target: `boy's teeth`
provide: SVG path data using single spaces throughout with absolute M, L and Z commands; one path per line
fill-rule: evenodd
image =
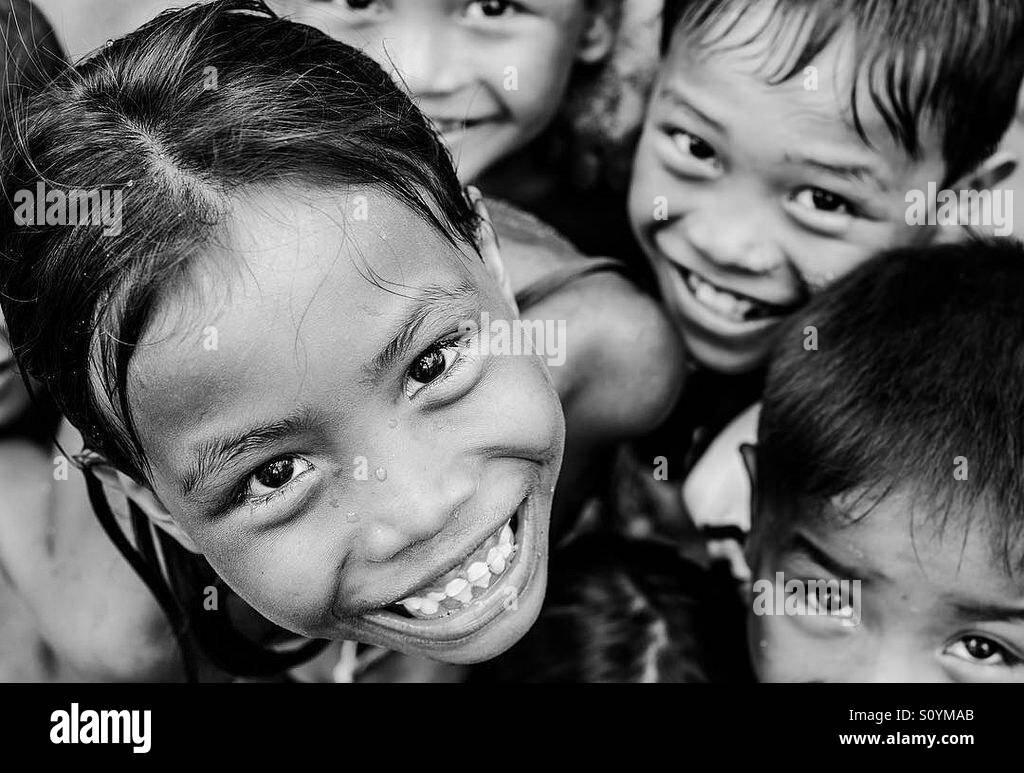
M 755 304 L 751 301 L 737 296 L 730 292 L 716 287 L 705 281 L 692 272 L 688 272 L 686 278 L 687 284 L 696 297 L 701 303 L 725 317 L 740 322 L 748 320 L 751 311 L 755 309 Z
M 469 587 L 469 582 L 463 578 L 454 579 L 446 585 L 445 592 L 448 597 L 454 598 L 460 595 L 465 588 Z
M 482 592 L 490 586 L 492 579 L 505 571 L 515 550 L 515 535 L 507 522 L 501 529 L 489 538 L 460 566 L 447 573 L 434 584 L 399 602 L 410 615 L 420 618 L 442 616 L 452 613 L 471 603 L 474 597 L 474 588 Z

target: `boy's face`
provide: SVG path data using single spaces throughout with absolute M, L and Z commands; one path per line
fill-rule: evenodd
M 706 366 L 724 372 L 742 372 L 762 364 L 780 319 L 806 300 L 806 294 L 854 268 L 877 251 L 921 238 L 921 229 L 905 225 L 906 192 L 943 179 L 944 167 L 937 139 L 925 133 L 923 161 L 913 162 L 890 136 L 863 83 L 858 89 L 860 117 L 874 147 L 867 147 L 852 127 L 849 105 L 851 62 L 848 47 L 838 38 L 812 62 L 814 69 L 775 86 L 768 83 L 766 73 L 776 61 L 765 43 L 768 33 L 744 45 L 760 22 L 753 11 L 718 45 L 704 51 L 677 33 L 656 85 L 636 156 L 629 205 L 633 227 L 655 271 L 664 300 L 695 357 Z M 794 47 L 778 44 L 774 51 L 792 51 Z
M 290 18 L 319 28 L 327 34 L 367 53 L 409 90 L 419 108 L 431 119 L 450 149 L 461 181 L 474 181 L 497 162 L 533 141 L 553 119 L 564 96 L 587 17 L 583 0 L 343 0 L 331 3 L 308 0 L 278 0 L 276 6 Z
M 349 197 L 276 191 L 239 203 L 220 242 L 193 269 L 193 284 L 168 295 L 131 364 L 130 399 L 140 436 L 152 466 L 152 486 L 184 543 L 204 554 L 222 577 L 255 609 L 284 628 L 313 637 L 353 639 L 452 662 L 472 662 L 491 657 L 513 644 L 535 620 L 545 591 L 549 505 L 561 457 L 564 429 L 560 405 L 539 357 L 487 355 L 459 325 L 488 312 L 492 319 L 509 319 L 513 312 L 477 255 L 462 254 L 402 205 L 367 189 Z M 347 217 L 362 206 L 369 217 Z M 393 606 L 409 598 L 410 611 Z
M 812 523 L 761 537 L 753 556 L 754 577 L 776 582 L 779 571 L 786 580 L 860 580 L 859 622 L 853 626 L 846 617 L 809 614 L 756 614 L 752 605 L 748 627 L 755 670 L 762 681 L 959 682 L 1005 681 L 1024 682 L 1024 576 L 1007 576 L 1002 560 L 994 556 L 983 524 L 991 522 L 981 506 L 972 516 L 973 526 L 965 536 L 954 517 L 942 534 L 937 526 L 943 514 L 929 513 L 931 520 L 923 520 L 923 510 L 906 495 L 897 491 L 856 522 L 840 522 L 843 502 L 832 503 L 836 510 Z M 812 608 L 801 604 L 801 613 Z

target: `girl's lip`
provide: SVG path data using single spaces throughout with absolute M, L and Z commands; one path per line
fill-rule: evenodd
M 523 595 L 533 580 L 539 561 L 538 530 L 536 504 L 531 494 L 517 508 L 518 515 L 517 548 L 511 560 L 511 565 L 489 589 L 487 593 L 472 601 L 465 610 L 446 618 L 434 619 L 407 618 L 392 612 L 380 610 L 364 615 L 360 620 L 368 629 L 378 633 L 438 644 L 457 644 L 480 631 L 511 606 L 519 596 Z

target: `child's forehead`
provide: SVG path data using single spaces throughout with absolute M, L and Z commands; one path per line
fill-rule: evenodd
M 821 136 L 823 127 L 847 146 L 882 152 L 891 161 L 910 161 L 892 133 L 891 120 L 882 114 L 877 100 L 888 109 L 887 67 L 871 66 L 869 53 L 859 49 L 855 29 L 841 26 L 820 47 L 809 45 L 811 30 L 806 14 L 771 16 L 771 4 L 766 3 L 729 13 L 695 31 L 680 24 L 674 35 L 660 75 L 661 84 L 691 83 L 710 92 L 735 91 L 731 98 L 736 103 L 738 94 L 746 95 L 744 112 L 737 111 L 738 118 L 749 125 L 752 116 L 767 109 L 780 118 L 792 118 L 786 128 L 793 135 Z M 920 126 L 921 141 L 927 156 L 942 159 L 941 140 L 935 126 Z M 895 71 L 908 73 L 908 88 L 924 76 L 922 59 L 899 65 L 899 56 L 894 53 Z M 759 115 L 762 122 L 769 116 Z
M 937 592 L 953 595 L 959 589 L 1024 601 L 1024 575 L 1009 566 L 996 548 L 993 525 L 1000 517 L 988 502 L 961 503 L 903 487 L 880 497 L 860 491 L 849 492 L 827 501 L 811 518 L 800 518 L 780 526 L 774 551 L 814 555 L 816 550 L 850 573 L 866 579 L 876 577 L 896 585 L 926 584 Z

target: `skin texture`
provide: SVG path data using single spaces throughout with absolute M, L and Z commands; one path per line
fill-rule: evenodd
M 162 302 L 130 370 L 130 400 L 152 471 L 149 484 L 166 516 L 150 505 L 150 514 L 185 545 L 201 552 L 241 597 L 271 621 L 309 637 L 348 638 L 457 662 L 483 660 L 510 646 L 533 621 L 543 596 L 550 497 L 561 456 L 563 423 L 556 395 L 540 360 L 532 356 L 480 356 L 455 343 L 445 344 L 444 375 L 425 385 L 409 378 L 409 369 L 436 341 L 449 341 L 461 322 L 486 310 L 496 318 L 513 313 L 480 257 L 459 253 L 435 231 L 391 199 L 366 191 L 369 219 L 344 218 L 353 201 L 322 193 L 274 190 L 240 203 L 229 217 L 221 247 L 213 246 L 192 281 Z M 401 632 L 373 612 L 410 594 L 460 561 L 526 501 L 532 514 L 520 528 L 535 547 L 520 559 L 532 568 L 518 592 L 518 605 L 457 642 L 428 641 Z M 203 444 L 293 416 L 301 426 L 269 441 L 264 438 L 184 494 L 182 485 Z M 415 328 L 413 342 L 394 363 L 372 378 L 367 370 L 395 333 Z M 270 487 L 251 477 L 272 460 L 291 460 L 286 483 Z M 406 316 L 419 298 L 429 298 L 424 324 L 410 326 Z M 202 346 L 211 327 L 216 328 L 217 348 Z M 357 476 L 361 457 L 368 461 L 369 480 Z M 465 286 L 462 296 L 447 298 L 448 289 Z
M 1008 573 L 1001 555 L 994 555 L 985 526 L 994 516 L 980 505 L 970 515 L 971 528 L 965 529 L 967 513 L 954 512 L 944 534 L 937 526 L 943 515 L 905 491 L 896 491 L 855 523 L 839 515 L 848 511 L 852 496 L 832 502 L 832 510 L 800 527 L 775 529 L 777 533 L 756 535 L 749 558 L 756 578 L 774 580 L 776 572 L 785 572 L 785 578 L 862 580 L 860 624 L 845 626 L 839 617 L 807 615 L 749 615 L 751 654 L 760 680 L 767 681 L 960 682 L 1005 681 L 1024 682 L 1024 576 Z
M 922 126 L 923 159 L 916 163 L 892 140 L 863 83 L 859 92 L 859 114 L 873 146 L 868 148 L 852 128 L 849 99 L 851 73 L 855 72 L 846 36 L 839 36 L 812 63 L 817 69 L 817 90 L 808 89 L 803 74 L 777 85 L 768 85 L 765 73 L 774 69 L 781 52 L 791 52 L 796 47 L 780 44 L 773 55 L 766 50 L 767 34 L 746 45 L 734 46 L 762 23 L 754 12 L 710 50 L 697 47 L 678 31 L 655 88 L 635 160 L 629 207 L 632 225 L 656 273 L 665 304 L 692 354 L 705 366 L 726 373 L 745 372 L 763 363 L 781 315 L 758 321 L 734 322 L 697 301 L 682 277 L 687 270 L 724 289 L 786 308 L 802 303 L 811 292 L 856 267 L 878 250 L 928 238 L 928 229 L 905 225 L 906 192 L 945 178 L 937 134 Z M 827 171 L 821 165 L 862 167 L 873 172 L 853 176 Z
M 437 124 L 451 152 L 461 181 L 472 181 L 534 140 L 552 122 L 563 100 L 575 62 L 595 62 L 608 53 L 613 37 L 601 18 L 587 11 L 583 0 L 523 0 L 513 3 L 502 0 L 360 0 L 329 3 L 306 0 L 277 0 L 271 4 L 281 15 L 316 27 L 335 38 L 363 50 L 385 68 L 410 92 L 420 109 Z M 448 124 L 464 121 L 470 124 L 461 129 Z

